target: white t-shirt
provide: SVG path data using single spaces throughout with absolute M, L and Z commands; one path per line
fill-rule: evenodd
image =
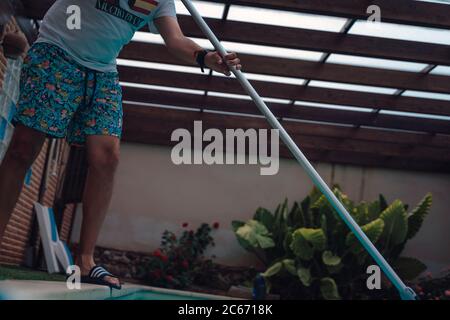
M 147 24 L 151 32 L 159 33 L 153 23 L 154 19 L 165 16 L 177 17 L 173 0 L 57 0 L 44 17 L 37 42 L 46 42 L 59 46 L 67 52 L 80 64 L 91 69 L 103 72 L 113 72 L 117 70 L 116 59 L 124 45 L 130 42 L 135 32 Z M 72 5 L 78 6 L 80 14 L 81 29 L 69 29 L 67 21 L 72 22 L 77 20 L 70 19 L 75 11 L 67 10 Z

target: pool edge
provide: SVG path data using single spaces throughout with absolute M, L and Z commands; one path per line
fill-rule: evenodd
M 217 300 L 242 300 L 242 299 L 232 297 L 187 291 L 176 290 L 135 284 L 125 284 L 121 290 L 111 290 L 107 287 L 87 284 L 82 284 L 80 289 L 68 289 L 65 282 L 53 281 L 12 280 L 2 280 L 0 283 L 0 293 L 2 297 L 11 300 L 102 300 L 118 298 L 136 293 L 142 291 L 151 291 L 157 293 L 177 295 L 183 297 L 193 297 L 202 299 Z

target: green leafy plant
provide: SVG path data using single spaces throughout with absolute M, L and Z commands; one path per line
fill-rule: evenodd
M 263 274 L 272 290 L 287 298 L 312 298 L 335 299 L 365 297 L 365 281 L 367 277 L 366 270 L 367 266 L 374 263 L 355 236 L 348 228 L 328 201 L 315 187 L 301 203 L 295 202 L 289 210 L 287 199 L 272 212 L 263 208 L 258 208 L 251 221 L 233 221 L 232 226 L 238 240 L 242 247 L 256 255 L 266 265 L 266 270 Z M 431 194 L 427 194 L 414 210 L 408 213 L 408 206 L 397 200 L 389 204 L 381 194 L 376 201 L 355 204 L 336 186 L 333 191 L 368 237 L 373 242 L 403 279 L 412 280 L 425 270 L 426 266 L 417 259 L 400 256 L 407 241 L 417 234 L 431 206 L 432 200 Z
M 211 234 L 212 230 L 219 227 L 218 223 L 213 224 L 212 228 L 209 224 L 204 223 L 195 230 L 184 230 L 179 237 L 173 232 L 166 230 L 163 234 L 160 248 L 154 251 L 152 255 L 141 268 L 142 277 L 148 284 L 161 287 L 174 288 L 184 288 L 190 285 L 202 270 L 212 262 L 203 256 L 207 248 L 215 245 Z M 185 228 L 189 225 L 184 222 L 183 227 Z

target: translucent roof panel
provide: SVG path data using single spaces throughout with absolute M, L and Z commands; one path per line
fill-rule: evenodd
M 260 74 L 250 73 L 245 73 L 247 79 L 252 80 L 264 81 L 269 82 L 281 83 L 297 85 L 304 85 L 305 83 L 305 79 L 276 76 Z M 221 77 L 225 77 L 225 75 L 220 73 L 214 72 L 213 71 L 213 75 Z M 230 76 L 234 78 L 234 75 Z
M 267 75 L 258 74 L 250 73 L 246 73 L 247 78 L 250 80 L 268 81 L 269 82 L 281 83 L 297 85 L 304 85 L 306 81 L 305 79 L 297 78 L 293 78 L 277 76 Z
M 440 75 L 450 76 L 450 67 L 448 66 L 438 66 L 429 73 L 433 74 Z
M 275 98 L 266 97 L 262 97 L 263 100 L 267 103 L 272 103 L 285 104 L 289 104 L 293 102 L 291 100 Z
M 252 99 L 249 96 L 245 95 L 235 94 L 219 92 L 212 91 L 208 91 L 207 94 L 207 95 L 216 97 L 220 97 L 233 99 L 250 100 Z
M 319 52 L 303 50 L 284 48 L 269 46 L 265 46 L 248 44 L 233 42 L 223 41 L 222 43 L 227 50 L 242 53 L 267 56 L 284 58 L 305 60 L 310 61 L 320 61 L 321 57 L 323 53 Z
M 450 121 L 450 117 L 448 116 L 442 116 L 427 114 L 418 113 L 402 112 L 386 110 L 380 110 L 380 114 L 385 114 L 401 116 L 409 117 L 413 117 L 427 119 Z
M 398 90 L 394 89 L 381 87 L 368 86 L 351 84 L 322 81 L 314 80 L 309 83 L 310 86 L 315 87 L 319 87 L 333 89 L 353 91 L 375 93 L 391 95 L 395 93 Z
M 354 111 L 361 112 L 372 112 L 375 110 L 374 109 L 359 107 L 348 106 L 340 105 L 328 104 L 311 102 L 307 101 L 297 101 L 293 104 L 295 105 L 309 107 L 324 108 L 336 110 Z
M 204 95 L 204 91 L 202 90 L 195 90 L 179 88 L 175 87 L 161 86 L 144 84 L 125 82 L 120 82 L 120 85 L 124 87 L 130 87 L 144 89 L 150 89 L 163 91 L 174 92 L 184 93 L 200 95 Z
M 364 57 L 348 55 L 336 54 L 331 54 L 327 60 L 328 63 L 332 63 L 350 65 L 365 67 L 378 68 L 394 70 L 414 72 L 419 72 L 425 68 L 428 64 L 401 61 L 375 58 Z
M 192 0 L 193 3 L 199 12 L 203 17 L 212 18 L 222 18 L 223 13 L 224 9 L 224 5 L 219 3 L 214 3 L 202 1 Z M 175 3 L 177 14 L 188 15 L 189 15 L 189 12 L 180 0 L 175 0 Z
M 164 44 L 164 41 L 160 35 L 147 32 L 145 32 L 139 31 L 135 33 L 132 39 L 132 41 L 141 42 L 151 43 Z
M 230 8 L 227 19 L 230 20 L 279 26 L 299 28 L 336 32 L 340 32 L 348 19 L 335 17 L 309 14 L 299 13 L 287 11 L 275 10 L 242 6 L 232 5 Z
M 450 0 L 416 0 L 414 1 L 429 2 L 433 3 L 446 4 L 450 4 Z
M 307 61 L 320 61 L 323 52 L 293 49 L 270 46 L 255 45 L 228 41 L 222 41 L 222 43 L 227 50 L 231 52 L 236 52 L 256 55 L 260 55 L 283 58 L 306 60 Z M 145 32 L 136 32 L 133 41 L 160 44 L 164 44 L 163 39 L 158 35 Z M 212 50 L 213 47 L 209 40 L 200 38 L 190 38 L 204 48 Z
M 164 64 L 160 63 L 148 62 L 132 60 L 121 59 L 117 59 L 117 64 L 123 66 L 135 67 L 148 69 L 152 69 L 168 71 L 172 71 L 188 73 L 199 74 L 203 73 L 198 67 L 182 66 L 170 64 Z
M 433 99 L 450 101 L 450 94 L 445 94 L 429 92 L 418 91 L 408 90 L 403 93 L 403 96 L 418 97 L 418 98 Z
M 359 20 L 352 27 L 349 31 L 349 34 L 396 39 L 403 40 L 431 43 L 448 45 L 450 42 L 450 30 L 439 29 L 405 25 L 381 22 L 377 23 Z

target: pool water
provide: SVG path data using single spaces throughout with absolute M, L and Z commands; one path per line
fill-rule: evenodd
M 110 300 L 208 300 L 207 298 L 190 296 L 186 295 L 179 295 L 167 293 L 162 293 L 146 290 L 142 290 L 144 291 L 140 291 L 130 294 L 115 298 L 107 299 Z

